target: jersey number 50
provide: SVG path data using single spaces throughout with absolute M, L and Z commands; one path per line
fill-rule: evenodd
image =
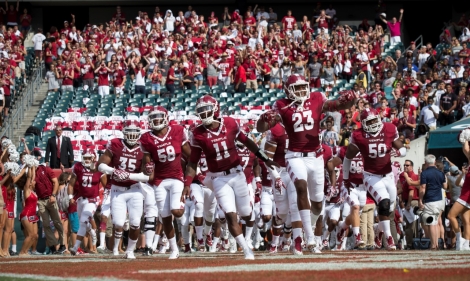
M 386 155 L 387 147 L 385 144 L 381 143 L 377 144 L 378 143 L 371 143 L 373 144 L 369 144 L 369 157 L 372 158 L 383 157 Z
M 314 126 L 314 119 L 312 118 L 312 114 L 311 110 L 306 110 L 308 111 L 299 112 L 295 112 L 292 116 L 292 121 L 294 121 L 294 132 L 300 132 L 305 131 L 312 130 Z M 307 122 L 303 123 L 302 122 L 305 117 Z

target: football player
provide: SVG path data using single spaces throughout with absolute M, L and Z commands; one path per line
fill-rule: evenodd
M 110 215 L 111 211 L 111 200 L 110 202 L 111 195 L 110 193 L 111 189 L 110 176 L 106 174 L 106 185 L 104 185 L 103 199 L 102 202 L 101 206 L 101 210 L 100 227 L 99 225 L 100 233 L 100 238 L 99 236 L 100 245 L 97 249 L 99 253 L 106 253 L 107 249 L 106 244 L 106 235 L 107 221 Z
M 396 149 L 396 155 L 403 158 L 406 154 L 406 149 L 398 138 L 397 127 L 390 123 L 382 123 L 380 115 L 373 109 L 367 108 L 361 113 L 360 117 L 362 128 L 355 130 L 350 137 L 350 142 L 344 159 L 343 170 L 343 176 L 346 189 L 351 189 L 350 173 L 353 169 L 352 165 L 352 161 L 360 152 L 364 160 L 363 174 L 365 186 L 378 205 L 378 215 L 379 219 L 378 230 L 378 234 L 375 238 L 376 246 L 381 248 L 382 244 L 382 237 L 384 233 L 388 250 L 397 250 L 390 229 L 390 214 L 394 211 L 397 192 L 396 183 L 392 171 L 391 156 L 392 148 Z
M 278 166 L 278 164 L 271 161 L 265 155 L 252 140 L 248 139 L 244 133 L 241 133 L 238 125 L 235 120 L 230 117 L 219 117 L 219 106 L 217 100 L 209 95 L 204 95 L 196 101 L 196 113 L 202 122 L 190 135 L 191 147 L 191 154 L 189 162 L 187 165 L 185 176 L 185 188 L 188 189 L 196 174 L 197 163 L 199 162 L 202 151 L 206 155 L 208 170 L 205 183 L 214 191 L 218 204 L 225 213 L 228 226 L 230 232 L 243 250 L 245 255 L 245 259 L 254 259 L 253 253 L 247 244 L 240 227 L 237 222 L 237 211 L 241 218 L 247 221 L 251 219 L 252 208 L 250 191 L 246 182 L 246 178 L 237 153 L 235 142 L 237 139 L 242 143 L 259 158 L 266 162 L 270 166 Z
M 119 255 L 119 244 L 122 237 L 123 227 L 125 223 L 127 213 L 129 216 L 129 222 L 130 228 L 127 248 L 125 258 L 130 259 L 135 259 L 134 253 L 134 249 L 140 234 L 140 224 L 144 206 L 142 201 L 152 196 L 144 196 L 145 191 L 139 182 L 147 182 L 153 178 L 152 165 L 149 155 L 142 150 L 138 143 L 141 134 L 141 130 L 138 122 L 131 120 L 125 120 L 123 129 L 124 139 L 118 138 L 113 139 L 108 142 L 106 151 L 101 156 L 97 164 L 99 171 L 106 174 L 111 175 L 111 214 L 114 226 L 114 240 L 113 255 Z M 146 209 L 146 214 L 158 216 L 157 210 L 150 211 Z
M 323 190 L 324 186 L 324 171 L 321 146 L 319 136 L 319 127 L 322 111 L 335 111 L 352 107 L 355 101 L 355 94 L 351 91 L 343 91 L 337 100 L 328 100 L 321 92 L 314 92 L 310 93 L 309 84 L 302 75 L 294 74 L 287 79 L 284 88 L 287 98 L 283 98 L 275 102 L 272 110 L 261 115 L 257 123 L 257 129 L 260 133 L 266 131 L 274 124 L 273 119 L 279 119 L 283 124 L 289 139 L 288 150 L 285 156 L 287 169 L 295 188 L 297 195 L 297 202 L 301 223 L 293 223 L 293 240 L 301 241 L 302 225 L 307 238 L 307 246 L 310 250 L 314 250 L 316 243 L 311 223 L 315 224 L 322 211 L 322 203 L 324 196 Z M 313 214 L 311 219 L 310 210 Z
M 148 152 L 152 160 L 155 164 L 154 175 L 152 183 L 155 194 L 155 200 L 158 211 L 162 218 L 163 229 L 170 244 L 170 255 L 169 259 L 175 259 L 179 257 L 179 250 L 176 242 L 175 231 L 173 225 L 173 216 L 179 218 L 183 216 L 184 212 L 184 199 L 182 195 L 184 187 L 183 180 L 183 171 L 181 163 L 181 157 L 183 153 L 188 159 L 191 152 L 184 127 L 179 125 L 170 125 L 168 111 L 161 106 L 157 106 L 148 114 L 149 127 L 153 130 L 142 135 L 139 142 L 144 152 Z M 146 220 L 145 224 L 151 225 L 152 221 Z M 153 241 L 153 238 L 146 243 Z M 189 189 L 185 193 L 189 193 Z
M 70 251 L 72 255 L 76 255 L 79 248 L 87 232 L 88 232 L 92 240 L 92 246 L 90 249 L 95 247 L 97 241 L 96 226 L 92 223 L 94 214 L 100 201 L 99 195 L 100 183 L 104 186 L 106 186 L 106 175 L 98 171 L 95 165 L 96 159 L 95 153 L 90 149 L 86 149 L 82 154 L 82 161 L 75 164 L 72 169 L 72 175 L 68 187 L 68 192 L 70 204 L 75 204 L 74 195 L 74 187 L 76 182 L 77 184 L 79 197 L 76 202 L 79 219 L 79 229 L 77 233 L 77 238 L 74 246 Z

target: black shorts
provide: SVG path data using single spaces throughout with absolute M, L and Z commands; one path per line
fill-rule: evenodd
M 0 100 L 0 107 L 3 107 L 4 105 L 4 100 Z
M 11 96 L 4 96 L 4 107 L 6 108 L 10 108 L 11 104 Z

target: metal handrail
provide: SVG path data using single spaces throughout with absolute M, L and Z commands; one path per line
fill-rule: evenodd
M 13 109 L 13 113 L 9 115 L 9 122 L 5 122 L 0 135 L 9 137 L 10 139 L 14 136 L 14 131 L 20 128 L 26 112 L 27 112 L 32 105 L 34 97 L 34 93 L 38 93 L 40 86 L 41 88 L 42 74 L 44 65 L 41 63 L 37 68 L 33 70 L 31 77 L 32 77 L 31 82 L 26 85 L 26 88 L 23 92 L 18 98 L 15 104 L 15 108 Z

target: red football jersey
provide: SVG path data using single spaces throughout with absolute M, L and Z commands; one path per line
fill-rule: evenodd
M 201 153 L 201 156 L 199 160 L 198 164 L 200 171 L 201 174 L 205 176 L 208 170 L 206 155 L 205 157 L 204 153 Z
M 125 144 L 123 139 L 116 138 L 109 141 L 107 145 L 107 150 L 112 153 L 111 167 L 121 169 L 131 173 L 140 173 L 141 171 L 142 161 L 144 153 L 139 145 L 131 149 Z M 110 181 L 112 185 L 120 186 L 124 187 L 128 187 L 138 182 L 129 180 L 124 182 L 118 182 L 112 179 Z
M 80 161 L 73 166 L 72 171 L 75 174 L 78 185 L 78 192 L 80 196 L 87 198 L 96 198 L 99 196 L 100 184 L 100 179 L 103 174 L 99 171 L 93 172 L 83 166 L 83 165 Z
M 175 179 L 183 181 L 183 171 L 181 165 L 182 146 L 187 142 L 187 136 L 184 130 L 184 127 L 179 125 L 170 125 L 167 132 L 163 137 L 159 137 L 150 132 L 144 133 L 141 137 L 139 141 L 143 151 L 149 153 L 155 165 L 154 174 L 154 182 L 153 184 L 158 186 L 164 179 Z
M 363 184 L 363 174 L 362 174 L 364 163 L 362 155 L 359 152 L 351 161 L 349 176 L 349 180 L 350 182 L 358 185 Z M 343 162 L 346 155 L 347 149 L 346 145 L 340 148 L 338 155 L 338 156 Z
M 285 158 L 285 156 L 289 140 L 286 131 L 282 123 L 278 123 L 273 127 L 267 131 L 266 137 L 266 141 L 269 142 L 278 144 L 277 145 L 276 150 L 273 157 L 273 161 L 277 163 L 282 167 L 286 167 Z
M 323 151 L 323 157 L 325 169 L 327 164 L 333 157 L 332 147 L 331 149 L 331 147 L 325 144 L 321 144 Z
M 253 179 L 254 176 L 253 171 L 253 165 L 256 157 L 253 152 L 252 152 L 245 147 L 242 149 L 238 147 L 237 148 L 237 152 L 240 159 L 240 164 L 242 165 L 245 175 L 247 183 L 251 183 Z
M 202 152 L 206 155 L 208 170 L 213 173 L 226 171 L 232 168 L 237 167 L 240 163 L 235 143 L 237 139 L 243 142 L 247 139 L 245 134 L 241 133 L 237 123 L 232 117 L 224 117 L 220 119 L 220 125 L 216 131 L 208 130 L 205 126 L 201 125 L 195 128 L 191 135 L 190 143 L 192 147 L 190 161 L 196 164 L 199 160 Z
M 350 138 L 350 143 L 357 146 L 364 159 L 364 171 L 374 174 L 381 175 L 392 172 L 391 157 L 390 153 L 392 149 L 392 144 L 398 137 L 397 127 L 391 123 L 383 123 L 383 129 L 374 136 L 361 129 L 356 129 L 352 134 Z
M 313 152 L 317 150 L 320 144 L 319 135 L 319 131 L 323 104 L 326 100 L 326 98 L 321 92 L 312 92 L 309 99 L 305 101 L 303 111 L 297 110 L 297 106 L 294 102 L 291 106 L 292 100 L 288 99 L 281 99 L 275 102 L 272 109 L 276 111 L 282 119 L 283 124 L 289 139 L 288 149 L 295 152 Z

